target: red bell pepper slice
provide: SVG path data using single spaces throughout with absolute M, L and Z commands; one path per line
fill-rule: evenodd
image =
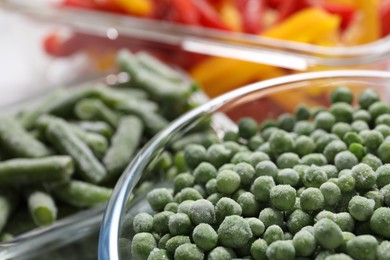
M 390 1 L 384 1 L 381 6 L 380 10 L 381 28 L 381 33 L 382 37 L 386 36 L 390 34 Z
M 200 24 L 206 27 L 223 30 L 230 30 L 228 26 L 224 24 L 218 14 L 209 3 L 205 0 L 194 0 L 192 2 L 199 16 L 199 20 Z
M 265 5 L 266 3 L 262 0 L 236 0 L 235 2 L 237 7 L 241 14 L 241 17 L 243 29 L 244 32 L 253 34 L 257 34 L 261 32 L 263 28 L 263 24 L 262 22 L 264 14 L 264 11 L 266 7 Z
M 308 7 L 311 6 L 311 2 L 310 4 L 308 0 L 284 0 L 279 3 L 278 8 L 279 12 L 278 21 L 281 22 L 292 14 L 303 9 Z
M 346 29 L 350 24 L 353 20 L 356 13 L 356 8 L 352 5 L 346 4 L 330 3 L 326 2 L 322 2 L 318 5 L 328 12 L 332 14 L 338 15 L 341 19 L 341 23 L 340 26 L 342 30 Z
M 94 0 L 65 0 L 62 5 L 69 6 L 83 8 L 99 10 L 115 12 L 124 13 L 124 10 L 117 5 L 114 1 L 115 0 L 102 0 L 98 1 Z
M 199 23 L 199 16 L 197 11 L 195 8 L 192 0 L 171 0 L 172 6 L 172 10 L 171 8 L 172 14 L 171 19 L 175 22 L 191 25 L 198 25 Z

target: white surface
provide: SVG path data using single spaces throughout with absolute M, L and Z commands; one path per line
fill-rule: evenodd
M 30 96 L 42 89 L 68 83 L 75 79 L 75 73 L 81 66 L 85 65 L 85 60 L 80 54 L 70 58 L 60 59 L 54 59 L 46 55 L 42 48 L 42 40 L 47 33 L 55 27 L 53 26 L 36 22 L 16 14 L 0 10 L 0 108 Z

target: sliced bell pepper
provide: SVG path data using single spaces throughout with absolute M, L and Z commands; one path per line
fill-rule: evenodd
M 264 0 L 235 0 L 237 7 L 241 14 L 242 23 L 243 27 L 243 31 L 247 33 L 256 34 L 260 33 L 263 29 L 263 22 L 266 8 Z
M 206 27 L 215 29 L 224 30 L 230 30 L 228 26 L 223 23 L 223 22 L 214 8 L 205 0 L 197 0 L 193 1 L 194 6 L 197 11 L 199 16 L 199 20 L 200 24 Z
M 278 20 L 280 22 L 287 18 L 291 15 L 301 10 L 310 6 L 312 6 L 311 5 L 308 0 L 284 0 L 283 2 L 282 0 L 278 6 L 279 15 Z
M 230 28 L 234 31 L 242 31 L 242 18 L 239 11 L 236 7 L 232 0 L 225 0 L 220 3 L 220 4 L 218 9 L 221 16 L 222 21 Z
M 386 36 L 390 34 L 390 1 L 384 1 L 381 6 L 380 10 L 381 28 L 381 33 L 382 37 Z
M 121 7 L 116 4 L 114 0 L 103 0 L 99 1 L 91 0 L 64 0 L 62 3 L 63 5 L 68 6 L 91 9 L 109 11 L 121 13 L 125 12 L 124 11 Z
M 133 15 L 142 16 L 147 16 L 151 14 L 153 10 L 153 6 L 151 0 L 114 0 L 115 4 L 117 4 L 117 5 L 128 13 Z
M 171 16 L 172 21 L 184 24 L 191 25 L 198 25 L 199 23 L 199 15 L 193 3 L 193 0 L 171 0 L 172 8 L 171 10 L 172 14 L 172 18 Z
M 341 22 L 340 26 L 342 30 L 346 29 L 351 23 L 356 13 L 356 8 L 354 5 L 350 4 L 329 3 L 325 2 L 322 2 L 318 5 L 328 12 L 332 14 L 334 14 L 340 17 L 341 18 Z
M 352 39 L 351 44 L 357 45 L 372 42 L 380 38 L 380 26 L 379 11 L 378 13 L 379 7 L 379 0 L 356 0 L 356 5 L 362 16 L 360 20 L 358 20 L 358 30 L 356 30 L 356 34 Z

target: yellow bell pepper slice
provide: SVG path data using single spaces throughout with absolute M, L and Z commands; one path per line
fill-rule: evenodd
M 116 4 L 122 8 L 127 12 L 130 14 L 141 16 L 145 16 L 151 13 L 153 8 L 153 4 L 151 0 L 114 0 Z
M 225 0 L 223 1 L 222 1 L 220 6 L 219 9 L 220 16 L 223 22 L 230 28 L 235 31 L 242 31 L 242 23 L 239 11 L 237 9 L 234 5 L 234 3 L 230 0 Z

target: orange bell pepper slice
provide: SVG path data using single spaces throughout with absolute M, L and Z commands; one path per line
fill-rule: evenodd
M 151 14 L 153 10 L 153 4 L 151 0 L 114 0 L 117 5 L 130 14 L 140 16 L 146 16 Z

